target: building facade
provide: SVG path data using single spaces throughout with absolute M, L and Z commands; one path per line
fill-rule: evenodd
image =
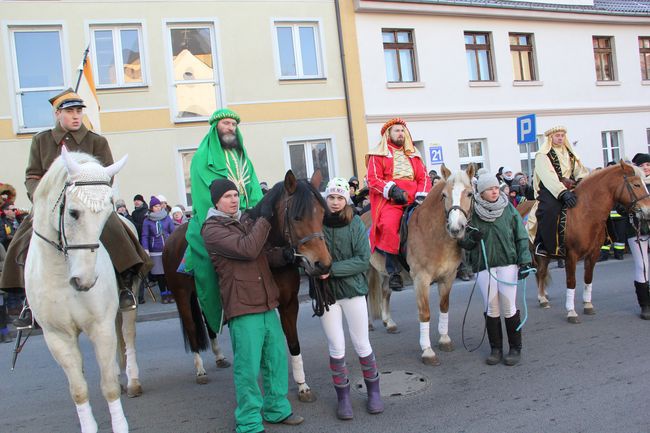
M 518 145 L 516 117 L 535 113 L 538 139 L 546 129 L 559 124 L 567 126 L 569 136 L 587 167 L 601 167 L 609 161 L 632 157 L 636 152 L 648 152 L 650 147 L 650 7 L 647 2 L 589 0 L 561 1 L 432 1 L 428 0 L 396 1 L 355 0 L 348 12 L 354 14 L 357 51 L 345 53 L 358 56 L 365 118 L 370 145 L 379 140 L 379 131 L 385 121 L 396 116 L 405 118 L 429 169 L 437 169 L 442 162 L 454 170 L 473 162 L 495 173 L 500 166 L 510 166 L 516 171 L 530 171 L 528 152 L 534 160 L 537 143 Z
M 101 110 L 101 133 L 107 137 L 116 160 L 127 153 L 130 160 L 117 179 L 117 195 L 129 203 L 134 194 L 164 194 L 172 204 L 192 205 L 189 193 L 189 165 L 193 154 L 209 127 L 207 119 L 217 108 L 228 107 L 240 114 L 244 142 L 260 180 L 272 183 L 281 180 L 289 167 L 300 177 L 308 177 L 315 168 L 322 168 L 326 178 L 353 175 L 353 167 L 334 1 L 204 1 L 128 0 L 66 1 L 5 1 L 0 4 L 0 148 L 3 157 L 0 182 L 13 184 L 18 190 L 18 206 L 29 207 L 24 188 L 24 174 L 32 134 L 53 126 L 53 115 L 47 99 L 68 87 L 75 87 L 79 62 L 88 46 Z

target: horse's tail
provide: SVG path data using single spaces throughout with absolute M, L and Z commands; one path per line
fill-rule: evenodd
M 190 298 L 190 307 L 192 319 L 196 331 L 195 335 L 197 346 L 196 351 L 205 351 L 210 347 L 210 343 L 205 323 L 203 317 L 202 311 L 199 304 L 196 291 L 192 291 Z M 193 351 L 191 347 L 187 329 L 186 330 L 181 317 L 181 326 L 186 352 L 190 352 Z
M 117 354 L 120 370 L 123 371 L 126 367 L 126 347 L 123 333 L 122 328 L 123 322 L 123 318 L 122 314 L 118 312 L 116 319 L 116 333 L 118 345 L 117 346 Z
M 381 319 L 382 317 L 382 309 L 383 293 L 381 281 L 382 279 L 378 271 L 371 265 L 368 271 L 368 304 L 370 315 L 372 320 Z

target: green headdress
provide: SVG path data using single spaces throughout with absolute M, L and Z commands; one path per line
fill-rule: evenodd
M 209 120 L 209 124 L 212 125 L 223 119 L 227 118 L 234 119 L 239 125 L 240 121 L 240 118 L 238 114 L 231 110 L 227 108 L 223 108 L 218 110 L 213 113 Z

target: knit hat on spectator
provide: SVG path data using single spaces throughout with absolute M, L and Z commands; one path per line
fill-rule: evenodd
M 160 200 L 160 202 L 164 202 L 166 203 L 168 202 L 165 196 L 161 194 L 157 195 L 158 200 Z
M 133 199 L 133 201 L 138 200 L 143 201 L 141 202 L 145 202 L 144 197 L 140 194 L 136 194 Z
M 650 163 L 650 154 L 646 153 L 637 153 L 632 159 L 632 163 L 638 166 L 639 166 L 644 163 Z
M 495 175 L 488 173 L 487 174 L 483 174 L 478 178 L 477 185 L 477 190 L 479 194 L 492 187 L 499 187 L 499 182 Z
M 341 196 L 345 198 L 346 202 L 350 202 L 350 190 L 348 180 L 343 178 L 332 178 L 327 185 L 325 192 L 326 197 L 333 195 L 337 195 Z
M 216 204 L 227 191 L 233 190 L 238 191 L 237 186 L 233 182 L 228 179 L 223 179 L 216 179 L 210 184 L 210 190 L 212 203 L 216 206 Z
M 120 209 L 118 208 L 125 207 L 126 209 L 126 204 L 124 200 L 122 199 L 117 199 L 115 203 L 115 209 Z
M 170 214 L 171 215 L 173 216 L 175 213 L 179 212 L 183 213 L 182 209 L 180 207 L 176 206 L 171 209 Z
M 151 197 L 149 205 L 150 208 L 153 208 L 153 206 L 162 204 L 161 203 L 160 200 L 155 196 L 151 196 Z

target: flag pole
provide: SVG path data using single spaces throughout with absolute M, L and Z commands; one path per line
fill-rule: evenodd
M 89 53 L 89 45 L 84 52 L 84 55 L 81 63 L 78 69 L 79 69 L 79 73 L 77 79 L 75 89 L 74 88 L 75 93 L 77 92 L 79 87 L 85 64 L 87 60 L 87 57 Z

